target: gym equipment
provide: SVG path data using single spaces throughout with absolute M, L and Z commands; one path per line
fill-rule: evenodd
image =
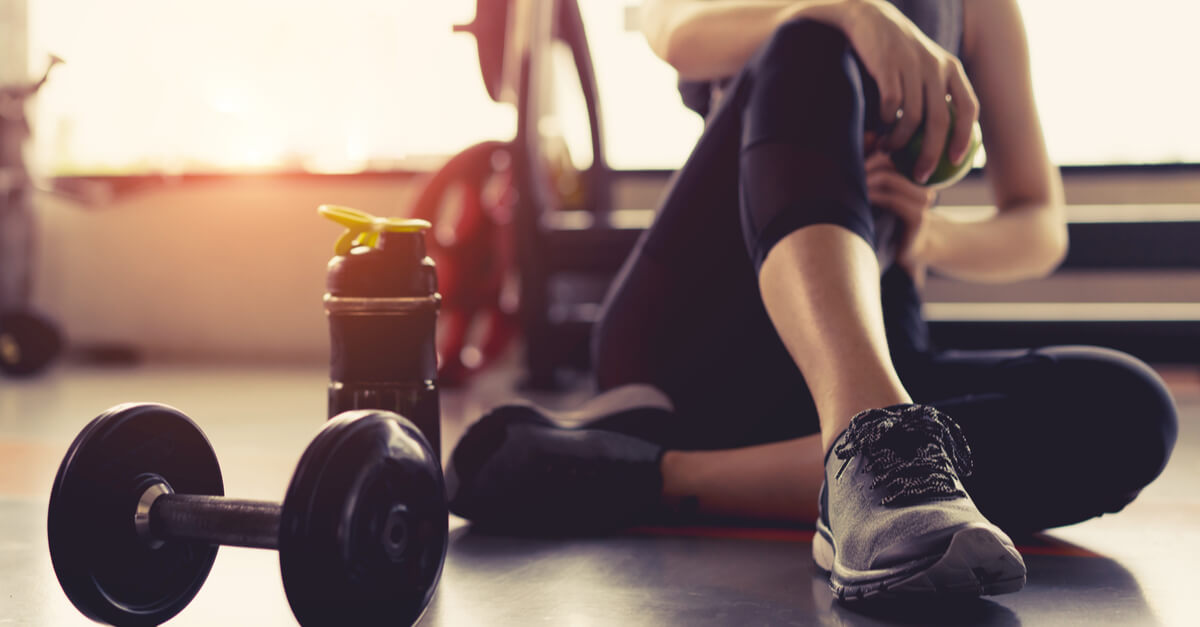
M 512 343 L 518 334 L 515 255 L 512 226 L 512 213 L 515 196 L 512 177 L 512 150 L 508 143 L 496 141 L 486 141 L 468 148 L 453 157 L 425 182 L 414 204 L 412 216 L 437 225 L 427 240 L 429 255 L 437 261 L 440 288 L 443 298 L 438 350 L 440 357 L 439 382 L 446 385 L 461 385 L 475 372 L 494 362 Z
M 486 89 L 493 100 L 500 101 L 503 84 L 504 57 L 508 44 L 508 34 L 510 14 L 510 0 L 477 0 L 475 20 L 467 24 L 455 25 L 454 32 L 465 32 L 473 35 L 476 41 L 481 73 Z
M 517 133 L 504 149 L 510 162 L 511 198 L 511 226 L 504 222 L 502 230 L 511 230 L 508 244 L 493 246 L 496 256 L 511 254 L 516 277 L 516 320 L 524 340 L 528 387 L 557 388 L 560 367 L 587 367 L 588 337 L 599 301 L 642 231 L 638 227 L 619 223 L 612 215 L 610 176 L 603 141 L 597 83 L 580 10 L 576 0 L 477 0 L 475 22 L 455 29 L 468 32 L 477 38 L 481 74 L 492 98 L 514 105 L 517 112 Z M 578 76 L 568 79 L 581 90 L 591 133 L 592 166 L 576 173 L 562 158 L 561 137 L 554 134 L 556 113 L 550 98 L 555 94 L 552 55 L 566 47 Z M 485 311 L 512 311 L 509 303 L 485 300 Z
M 948 187 L 961 180 L 973 167 L 975 156 L 982 143 L 981 127 L 976 121 L 972 127 L 968 150 L 962 161 L 957 165 L 952 162 L 949 156 L 949 147 L 950 137 L 948 132 L 938 163 L 930 177 L 923 185 L 937 189 Z M 925 126 L 923 122 L 904 147 L 890 155 L 897 170 L 911 180 L 914 180 L 914 170 L 923 148 Z M 953 104 L 947 101 L 950 117 L 950 128 L 954 126 L 956 116 Z
M 565 361 L 586 361 L 587 331 L 579 322 L 576 307 L 561 300 L 553 284 L 570 286 L 575 278 L 607 284 L 638 236 L 631 228 L 618 233 L 617 247 L 611 245 L 607 176 L 594 75 L 579 9 L 573 0 L 477 0 L 474 22 L 454 28 L 475 36 L 481 75 L 491 98 L 515 105 L 518 111 L 517 136 L 510 142 L 486 141 L 470 147 L 452 158 L 424 184 L 411 215 L 436 224 L 428 243 L 430 255 L 438 262 L 444 305 L 439 349 L 441 382 L 456 386 L 501 356 L 520 332 L 524 335 L 532 385 L 553 386 L 555 368 Z M 576 170 L 556 119 L 549 82 L 561 78 L 552 74 L 551 47 L 565 46 L 574 61 L 592 132 L 592 165 L 584 171 Z M 601 287 L 588 296 L 595 300 L 604 291 Z
M 220 544 L 278 550 L 283 584 L 295 617 L 302 625 L 340 625 L 411 624 L 419 618 L 435 590 L 446 551 L 448 532 L 443 476 L 436 456 L 418 429 L 404 418 L 388 411 L 352 411 L 328 421 L 302 455 L 282 503 L 225 498 L 221 473 L 210 443 L 195 423 L 180 411 L 162 404 L 118 404 L 89 423 L 74 440 L 59 468 L 49 502 L 48 537 L 53 566 L 65 593 L 79 610 L 93 620 L 118 625 L 158 625 L 180 612 L 202 587 Z
M 0 86 L 0 373 L 17 376 L 28 376 L 40 372 L 60 353 L 63 337 L 51 321 L 31 309 L 36 227 L 33 202 L 34 185 L 24 158 L 23 146 L 30 134 L 25 108 L 28 100 L 34 97 L 47 81 L 51 70 L 64 61 L 51 54 L 41 79 L 27 83 Z
M 527 386 L 554 387 L 561 368 L 586 368 L 588 338 L 603 292 L 640 235 L 642 226 L 614 218 L 609 202 L 613 180 L 598 145 L 602 136 L 596 82 L 576 0 L 476 0 L 475 23 L 455 29 L 469 32 L 478 39 L 480 71 L 493 99 L 514 105 L 517 111 L 517 133 L 509 143 L 514 197 L 512 224 L 516 273 L 520 278 L 518 322 L 526 347 Z M 970 348 L 1022 347 L 1052 343 L 1100 344 L 1132 352 L 1148 360 L 1192 362 L 1200 351 L 1200 319 L 1146 320 L 1139 318 L 1090 321 L 1026 320 L 1024 312 L 1011 320 L 1006 314 L 984 319 L 932 319 L 930 324 L 936 345 Z M 546 86 L 550 47 L 565 42 L 572 52 L 588 111 L 594 148 L 593 166 L 582 173 L 587 204 L 582 212 L 562 212 L 553 195 L 544 193 L 545 177 L 539 121 L 545 112 L 539 107 L 537 85 Z M 1200 221 L 1181 215 L 1165 204 L 1161 215 L 1138 221 L 1081 220 L 1069 224 L 1071 247 L 1063 268 L 1105 270 L 1130 268 L 1165 271 L 1200 268 L 1200 249 L 1191 244 L 1200 236 Z M 1131 185 L 1144 184 L 1145 172 L 1131 169 L 1076 168 L 1065 171 L 1068 180 L 1104 179 L 1106 186 L 1116 177 Z M 617 179 L 627 189 L 662 177 L 652 173 L 622 172 Z M 1154 166 L 1155 176 L 1186 176 L 1191 166 Z M 622 209 L 634 209 L 625 200 Z
M 333 259 L 329 261 L 324 305 L 329 322 L 331 349 L 328 415 L 332 417 L 351 409 L 384 409 L 404 415 L 415 423 L 432 446 L 435 458 L 440 458 L 440 417 L 437 384 L 436 323 L 441 298 L 434 261 L 426 255 L 424 232 L 432 226 L 426 221 L 376 217 L 348 207 L 322 205 L 318 213 L 347 228 L 337 242 Z
M 61 351 L 63 344 L 63 339 L 57 327 L 47 319 L 30 311 L 0 312 L 0 372 L 13 376 L 29 376 L 40 372 L 49 365 Z

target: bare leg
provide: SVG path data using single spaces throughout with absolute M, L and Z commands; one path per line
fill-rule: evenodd
M 769 339 L 788 376 L 767 377 L 773 385 L 794 385 L 787 357 L 797 366 L 818 413 L 820 431 L 813 470 L 790 477 L 792 461 L 805 468 L 809 459 L 785 460 L 787 447 L 755 447 L 724 452 L 667 454 L 663 462 L 665 497 L 698 496 L 702 512 L 723 513 L 735 502 L 745 506 L 740 513 L 813 511 L 817 489 L 797 498 L 780 498 L 780 479 L 820 486 L 822 455 L 859 411 L 911 402 L 891 362 L 883 323 L 879 263 L 871 241 L 886 241 L 886 232 L 869 209 L 862 169 L 862 130 L 880 126 L 872 105 L 878 100 L 873 82 L 860 72 L 843 36 L 819 24 L 797 23 L 781 29 L 729 91 L 688 163 L 676 180 L 631 272 L 640 281 L 638 293 L 620 292 L 630 313 L 616 322 L 606 314 L 611 337 L 598 343 L 599 371 L 656 384 L 675 399 L 696 395 L 696 381 L 710 381 L 702 370 L 696 378 L 692 364 L 705 356 L 692 349 L 699 342 L 676 337 L 683 330 L 697 330 L 689 321 L 707 316 L 714 328 L 765 328 L 757 301 L 747 314 L 728 307 L 715 312 L 706 307 L 714 286 L 722 285 L 722 298 L 759 298 L 788 355 L 779 355 L 775 334 Z M 740 253 L 722 233 L 739 230 L 754 267 L 741 274 L 721 270 L 735 267 Z M 805 419 L 798 412 L 812 410 L 806 403 L 796 403 L 796 424 Z M 734 222 L 733 203 L 739 203 L 741 220 Z M 720 226 L 699 233 L 696 223 Z M 692 406 L 689 410 L 702 415 L 711 408 Z M 766 483 L 761 490 L 752 487 L 753 478 Z M 658 283 L 661 291 L 648 290 L 645 285 Z M 703 479 L 683 474 L 704 472 Z M 752 367 L 736 360 L 734 368 Z M 705 465 L 705 458 L 725 463 Z M 619 383 L 601 376 L 607 386 Z
M 820 421 L 822 450 L 828 450 L 837 435 L 847 427 L 850 418 L 862 410 L 912 402 L 893 365 L 888 350 L 880 301 L 879 269 L 873 249 L 859 236 L 846 229 L 834 225 L 817 224 L 793 232 L 778 243 L 764 260 L 759 275 L 760 290 L 769 316 L 813 394 Z
M 695 498 L 701 513 L 810 522 L 817 518 L 817 498 L 824 475 L 824 453 L 853 416 L 862 410 L 913 401 L 901 383 L 888 353 L 879 293 L 879 271 L 874 251 L 861 237 L 839 226 L 817 224 L 796 231 L 779 242 L 764 261 L 759 277 L 762 296 L 772 321 L 808 384 L 818 408 L 821 434 L 798 439 L 744 448 L 716 451 L 670 451 L 662 457 L 663 495 L 665 502 L 676 504 L 685 498 Z
M 669 451 L 662 457 L 663 497 L 667 503 L 677 507 L 684 499 L 695 498 L 701 513 L 710 515 L 810 523 L 816 521 L 818 493 L 823 479 L 823 458 L 819 435 L 815 434 L 803 438 L 735 449 L 708 451 Z

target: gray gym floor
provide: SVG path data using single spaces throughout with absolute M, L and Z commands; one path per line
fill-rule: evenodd
M 1180 440 L 1166 473 L 1124 512 L 1019 542 L 1029 567 L 1029 582 L 1023 592 L 951 606 L 921 605 L 855 608 L 836 603 L 809 558 L 811 533 L 800 529 L 645 529 L 606 539 L 544 540 L 492 537 L 473 532 L 461 520 L 453 519 L 450 548 L 438 592 L 421 625 L 545 625 L 579 627 L 598 625 L 926 625 L 930 624 L 1045 625 L 1194 625 L 1200 538 L 1200 369 L 1163 369 L 1182 410 Z M 93 369 L 65 366 L 31 381 L 0 380 L 0 625 L 87 625 L 57 585 L 46 546 L 45 517 L 48 494 L 60 458 L 80 428 L 101 411 L 117 403 L 149 399 L 174 405 L 193 417 L 205 429 L 221 461 L 227 494 L 248 498 L 280 500 L 298 456 L 324 419 L 325 370 L 314 367 L 285 368 L 148 366 L 128 369 Z M 203 591 L 170 625 L 294 625 L 279 577 L 275 552 L 223 547 Z M 442 394 L 446 447 L 486 406 L 511 394 L 515 371 L 502 369 L 481 379 L 470 391 Z M 538 398 L 548 404 L 570 404 L 576 398 L 564 395 Z

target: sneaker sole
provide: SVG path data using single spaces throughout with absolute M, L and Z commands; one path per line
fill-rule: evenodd
M 552 410 L 540 407 L 528 401 L 514 401 L 493 409 L 492 412 L 516 412 L 533 414 L 549 420 L 551 424 L 566 428 L 586 427 L 591 421 L 636 409 L 652 408 L 667 411 L 674 411 L 673 405 L 668 397 L 658 389 L 648 384 L 626 384 L 609 390 L 590 398 L 576 408 L 568 410 Z
M 853 601 L 871 599 L 937 595 L 954 596 L 988 596 L 1020 591 L 1026 581 L 1026 569 L 1019 552 L 987 524 L 970 524 L 954 533 L 944 553 L 916 560 L 891 568 L 872 571 L 855 571 L 845 568 L 837 562 L 834 547 L 822 528 L 814 537 L 813 558 L 822 569 L 830 572 L 830 588 L 841 601 Z

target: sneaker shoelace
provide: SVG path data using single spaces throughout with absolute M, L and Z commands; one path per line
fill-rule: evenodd
M 852 420 L 835 452 L 838 458 L 847 461 L 857 455 L 865 455 L 865 468 L 876 475 L 871 489 L 884 486 L 887 494 L 881 501 L 881 505 L 930 499 L 941 500 L 967 496 L 965 492 L 957 487 L 956 476 L 963 477 L 969 476 L 974 466 L 971 451 L 959 426 L 946 415 L 929 406 L 913 405 L 900 408 L 873 409 L 861 413 Z

